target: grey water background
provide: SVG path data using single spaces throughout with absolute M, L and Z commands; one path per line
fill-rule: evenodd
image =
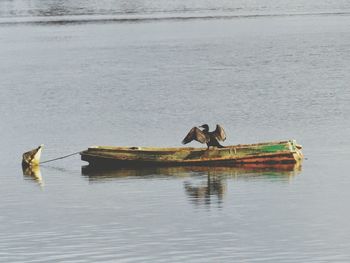
M 350 155 L 350 89 L 350 1 L 181 1 L 40 1 L 0 0 L 0 110 L 1 114 L 0 239 L 0 262 L 335 262 L 350 262 L 350 228 L 348 159 Z M 76 156 L 41 166 L 41 179 L 23 175 L 20 164 L 22 152 L 45 143 L 42 161 L 82 150 L 91 145 L 178 146 L 190 127 L 204 123 L 224 125 L 228 136 L 226 144 L 250 143 L 284 139 L 295 139 L 304 146 L 305 160 L 300 171 L 292 172 L 279 171 L 209 170 L 158 170 L 118 171 L 97 176 L 83 173 L 80 167 L 85 164 Z

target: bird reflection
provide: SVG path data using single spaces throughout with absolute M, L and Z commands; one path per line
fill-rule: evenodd
M 41 166 L 30 166 L 22 165 L 22 169 L 24 178 L 27 179 L 35 181 L 40 187 L 42 187 L 44 186 L 44 182 L 41 174 L 40 167 Z
M 208 175 L 205 183 L 202 182 L 199 186 L 194 184 L 189 181 L 185 181 L 184 184 L 185 191 L 188 196 L 192 202 L 199 205 L 199 204 L 203 203 L 210 206 L 213 197 L 216 197 L 217 202 L 220 206 L 227 188 L 226 184 L 226 180 L 221 176 L 212 175 Z

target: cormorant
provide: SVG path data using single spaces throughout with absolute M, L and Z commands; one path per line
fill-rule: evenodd
M 183 144 L 186 144 L 194 140 L 195 140 L 201 143 L 206 143 L 208 148 L 208 150 L 210 146 L 214 146 L 220 148 L 225 148 L 219 142 L 219 141 L 223 141 L 226 139 L 226 135 L 224 130 L 223 127 L 217 124 L 216 127 L 215 131 L 209 132 L 209 125 L 205 124 L 198 127 L 203 128 L 203 130 L 202 130 L 197 127 L 193 127 L 182 141 Z

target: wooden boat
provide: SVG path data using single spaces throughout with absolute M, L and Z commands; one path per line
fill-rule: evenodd
M 268 165 L 295 163 L 302 161 L 303 155 L 301 151 L 302 147 L 293 140 L 283 141 L 250 144 L 245 144 L 229 146 L 222 148 L 195 148 L 191 147 L 173 148 L 134 147 L 93 146 L 84 151 L 80 152 L 82 160 L 89 162 L 90 166 L 105 168 L 106 167 L 141 166 L 171 166 L 216 165 L 231 165 L 235 166 L 244 165 L 255 165 L 259 164 Z

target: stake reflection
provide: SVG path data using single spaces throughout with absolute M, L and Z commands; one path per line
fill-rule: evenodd
M 40 187 L 42 187 L 44 186 L 44 182 L 41 174 L 40 167 L 41 166 L 30 166 L 22 165 L 22 170 L 24 178 L 27 179 L 35 181 Z

